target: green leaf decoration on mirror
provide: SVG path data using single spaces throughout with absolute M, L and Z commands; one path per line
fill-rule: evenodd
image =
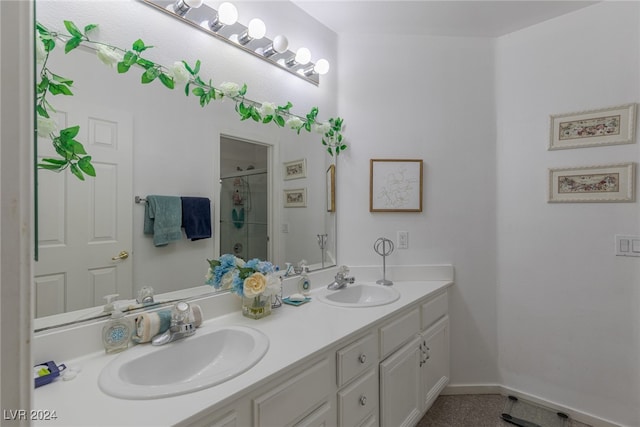
M 210 78 L 207 83 L 200 77 L 201 61 L 197 60 L 193 67 L 185 61 L 177 61 L 169 67 L 154 62 L 141 56 L 154 46 L 147 46 L 141 38 L 133 42 L 130 49 L 125 49 L 102 42 L 91 40 L 88 35 L 98 24 L 88 24 L 81 30 L 73 21 L 64 20 L 64 26 L 67 33 L 52 31 L 37 21 L 35 42 L 39 81 L 35 85 L 36 98 L 35 109 L 37 120 L 36 132 L 38 136 L 50 139 L 59 159 L 44 158 L 37 168 L 59 172 L 68 169 L 80 180 L 85 180 L 85 175 L 95 177 L 96 171 L 81 142 L 75 139 L 79 132 L 79 126 L 72 126 L 57 132 L 56 125 L 49 112 L 56 112 L 47 96 L 72 96 L 73 80 L 53 73 L 47 66 L 49 55 L 56 47 L 56 41 L 63 43 L 66 55 L 82 45 L 96 51 L 98 59 L 108 66 L 115 68 L 118 74 L 127 73 L 133 66 L 143 69 L 140 79 L 141 84 L 150 84 L 157 80 L 167 89 L 172 90 L 183 84 L 185 96 L 193 95 L 198 98 L 200 105 L 204 107 L 214 100 L 230 98 L 235 102 L 235 109 L 241 121 L 250 119 L 256 122 L 266 124 L 272 123 L 281 128 L 287 127 L 299 133 L 303 130 L 310 132 L 315 131 L 323 135 L 322 142 L 331 156 L 337 155 L 348 148 L 343 141 L 343 118 L 331 118 L 323 122 L 317 120 L 319 110 L 315 106 L 304 117 L 291 113 L 293 105 L 290 101 L 282 107 L 268 102 L 257 102 L 246 97 L 248 90 L 247 84 L 238 85 L 232 82 L 222 82 L 219 88 L 214 86 Z

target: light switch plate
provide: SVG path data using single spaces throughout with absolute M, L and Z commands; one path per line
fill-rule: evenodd
M 398 249 L 408 249 L 408 244 L 409 233 L 406 231 L 398 231 L 397 234 L 397 245 Z
M 640 257 L 640 236 L 636 235 L 615 235 L 615 255 L 618 256 L 636 257 Z

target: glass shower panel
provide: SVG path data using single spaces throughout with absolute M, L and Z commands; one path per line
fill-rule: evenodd
M 233 176 L 221 179 L 220 246 L 221 254 L 230 253 L 246 260 L 254 258 L 268 259 L 267 208 L 267 172 L 255 172 L 250 174 Z

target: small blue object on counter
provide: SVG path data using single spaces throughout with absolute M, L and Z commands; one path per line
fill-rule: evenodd
M 308 302 L 311 301 L 311 297 L 304 297 L 303 299 L 295 298 L 294 295 L 293 295 L 282 299 L 284 303 L 287 304 L 295 306 L 299 306 Z
M 40 364 L 34 366 L 34 374 L 35 386 L 36 388 L 50 383 L 63 372 L 66 368 L 65 364 L 58 365 L 53 361 L 48 361 L 48 362 Z

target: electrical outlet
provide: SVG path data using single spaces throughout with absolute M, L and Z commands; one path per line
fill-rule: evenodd
M 640 257 L 640 236 L 636 235 L 615 235 L 615 252 L 616 256 Z
M 289 224 L 287 223 L 282 223 L 281 226 L 281 232 L 284 233 L 288 233 L 289 231 Z
M 408 241 L 409 236 L 407 231 L 398 231 L 397 234 L 397 245 L 398 249 L 408 249 L 409 242 Z

